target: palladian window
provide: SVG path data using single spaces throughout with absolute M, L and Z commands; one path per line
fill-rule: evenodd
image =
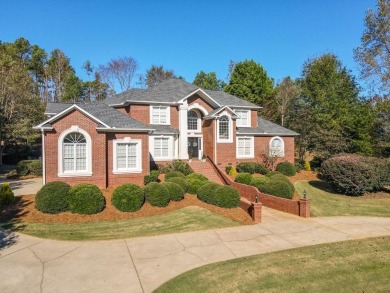
M 196 112 L 192 110 L 188 112 L 188 120 L 187 127 L 188 125 L 188 130 L 198 130 L 198 118 L 199 118 Z
M 64 137 L 63 144 L 63 172 L 66 173 L 68 172 L 73 173 L 87 171 L 87 144 L 85 136 L 81 133 L 77 132 L 71 132 Z

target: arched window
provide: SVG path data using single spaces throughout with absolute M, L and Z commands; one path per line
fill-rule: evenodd
M 229 117 L 225 115 L 221 117 L 220 116 L 219 123 L 219 128 L 218 126 L 219 132 L 219 139 L 222 140 L 229 140 L 230 138 L 229 120 Z
M 270 156 L 277 157 L 284 157 L 284 142 L 282 138 L 278 137 L 274 137 L 270 140 L 269 153 L 270 151 Z
M 199 117 L 197 113 L 195 111 L 191 110 L 188 113 L 188 120 L 187 127 L 188 125 L 188 130 L 198 130 L 198 123 Z
M 79 132 L 72 132 L 67 134 L 63 140 L 63 171 L 64 173 L 68 172 L 75 173 L 82 171 L 87 171 L 87 144 L 85 136 Z

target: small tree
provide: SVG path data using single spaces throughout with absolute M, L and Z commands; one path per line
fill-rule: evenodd
M 276 167 L 276 162 L 281 156 L 280 157 L 280 153 L 278 150 L 271 148 L 268 146 L 267 145 L 264 149 L 264 153 L 260 154 L 263 158 L 264 160 L 264 164 L 267 165 L 265 166 L 273 171 L 274 171 Z

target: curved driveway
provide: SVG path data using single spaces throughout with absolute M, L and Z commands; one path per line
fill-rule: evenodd
M 370 237 L 390 235 L 390 218 L 360 217 L 323 217 L 304 219 L 263 207 L 263 223 L 255 225 L 147 237 L 106 241 L 91 241 L 77 242 L 46 240 L 19 234 L 13 234 L 3 230 L 0 239 L 0 292 L 112 292 L 150 292 L 171 278 L 193 268 L 207 264 L 239 257 L 316 244 Z

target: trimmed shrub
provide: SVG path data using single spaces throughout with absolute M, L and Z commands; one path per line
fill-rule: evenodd
M 269 171 L 265 176 L 269 177 L 270 178 L 275 175 L 279 174 L 284 175 L 277 171 Z
M 311 167 L 309 162 L 307 161 L 305 161 L 304 165 L 304 169 L 307 171 L 311 171 Z
M 37 193 L 35 199 L 35 208 L 40 211 L 44 213 L 56 214 L 62 212 L 69 211 L 69 202 L 68 204 L 69 196 L 69 191 L 71 187 L 67 183 L 61 182 L 56 181 L 48 183 L 41 188 Z
M 239 206 L 240 200 L 240 196 L 237 190 L 234 188 L 230 186 L 219 186 L 215 191 L 213 196 L 211 197 L 211 201 L 210 203 L 220 207 L 227 208 L 234 208 Z
M 158 170 L 153 170 L 150 172 L 150 176 L 154 177 L 154 179 L 155 177 L 157 181 L 160 174 L 160 171 Z
M 235 167 L 233 166 L 231 166 L 231 168 L 228 174 L 229 175 L 234 177 L 235 175 L 236 177 L 237 172 Z
M 192 173 L 186 176 L 187 181 L 188 180 L 197 179 L 203 181 L 208 181 L 208 178 L 201 174 L 197 173 Z
M 168 189 L 164 186 L 155 182 L 152 182 L 147 185 L 144 187 L 146 201 L 148 202 L 153 206 L 164 207 L 168 205 L 170 200 L 170 197 Z
M 252 179 L 252 175 L 249 173 L 238 173 L 235 178 L 235 182 L 236 182 L 249 185 Z
M 390 183 L 390 161 L 383 159 L 359 156 L 359 155 L 346 154 L 334 157 L 327 160 L 321 165 L 321 172 L 323 179 L 329 182 L 337 192 L 338 192 L 350 195 L 360 195 L 366 192 L 371 192 L 381 190 L 386 185 Z
M 189 184 L 187 180 L 183 178 L 179 177 L 174 177 L 169 179 L 165 182 L 171 182 L 175 183 L 179 185 L 183 188 L 184 192 L 187 192 L 188 190 Z
M 296 174 L 296 170 L 294 165 L 292 163 L 288 162 L 282 162 L 277 165 L 276 170 L 284 175 L 289 176 L 294 176 Z
M 112 195 L 111 201 L 113 205 L 120 211 L 125 212 L 133 212 L 139 210 L 145 202 L 145 197 L 143 189 L 139 186 L 134 184 L 124 184 L 117 187 L 114 191 Z
M 216 189 L 220 187 L 221 185 L 214 182 L 210 182 L 202 186 L 198 189 L 197 194 L 198 199 L 206 203 L 210 203 L 211 204 L 213 203 L 213 199 L 212 198 L 214 197 Z
M 193 194 L 197 194 L 198 189 L 202 186 L 210 182 L 208 181 L 207 181 L 196 179 L 192 179 L 188 180 L 189 185 L 188 189 L 188 193 Z
M 172 171 L 178 171 L 184 174 L 185 176 L 188 175 L 193 172 L 190 167 L 188 163 L 180 160 L 178 160 L 171 163 L 171 167 Z
M 255 173 L 260 173 L 258 174 L 266 175 L 269 171 L 264 164 L 256 163 L 255 166 Z
M 11 187 L 9 183 L 5 182 L 1 185 L 0 190 L 0 206 L 11 204 L 15 202 L 15 197 Z
M 100 212 L 104 209 L 105 205 L 105 199 L 102 194 L 101 190 L 96 186 L 92 184 L 83 183 L 72 187 L 69 190 L 69 208 L 72 213 L 85 214 L 95 214 Z
M 282 174 L 276 174 L 270 178 L 272 182 L 274 180 L 282 181 L 286 182 L 290 187 L 293 192 L 295 191 L 295 189 L 294 185 L 288 178 L 288 177 Z
M 35 176 L 42 176 L 42 161 L 40 160 L 22 160 L 24 161 L 20 161 L 17 166 L 16 169 L 18 176 L 34 175 Z
M 229 165 L 225 167 L 225 171 L 227 175 L 228 173 L 228 176 L 233 166 L 231 165 Z
M 177 201 L 181 201 L 184 197 L 185 190 L 178 184 L 173 182 L 165 182 L 160 184 L 165 187 L 169 192 L 169 193 L 170 200 Z
M 248 173 L 252 174 L 255 173 L 256 163 L 248 162 L 242 162 L 236 165 L 237 172 L 238 171 L 240 173 Z
M 185 176 L 182 172 L 176 171 L 171 171 L 165 174 L 165 181 L 167 181 L 169 179 L 174 177 L 178 177 L 185 178 Z
M 271 180 L 271 181 L 261 186 L 260 186 L 259 190 L 264 193 L 284 198 L 291 199 L 292 199 L 294 193 L 290 186 L 284 181 L 280 180 Z
M 250 183 L 250 185 L 256 187 L 258 189 L 263 185 L 269 182 L 271 180 L 267 177 L 264 176 L 260 177 L 253 177 Z

